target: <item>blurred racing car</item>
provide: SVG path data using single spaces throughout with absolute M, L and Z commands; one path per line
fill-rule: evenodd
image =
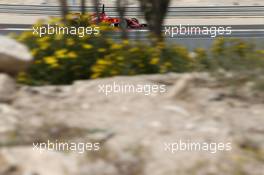
M 105 6 L 103 5 L 102 9 L 102 13 L 101 11 L 97 16 L 97 13 L 92 14 L 92 21 L 93 23 L 100 22 L 109 23 L 111 26 L 116 27 L 121 27 L 133 29 L 143 29 L 147 27 L 147 24 L 141 24 L 137 18 L 124 18 L 123 22 L 119 17 L 112 17 L 108 16 L 105 12 Z

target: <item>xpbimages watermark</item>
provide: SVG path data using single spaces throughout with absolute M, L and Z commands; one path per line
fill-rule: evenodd
M 34 26 L 33 29 L 33 33 L 34 35 L 38 35 L 40 37 L 47 35 L 76 35 L 80 37 L 84 37 L 86 35 L 99 35 L 100 33 L 100 27 L 78 27 L 70 26 L 72 27 L 65 26 L 51 25 L 47 24 L 39 27 Z
M 76 152 L 82 154 L 86 152 L 87 151 L 98 151 L 101 149 L 100 144 L 101 143 L 96 143 L 74 142 L 61 142 L 57 140 L 56 141 L 52 141 L 48 140 L 47 142 L 37 143 L 33 143 L 33 149 L 34 151 L 38 151 L 41 153 L 43 153 L 45 151 L 55 151 L 70 152 L 68 151 Z
M 126 94 L 133 93 L 142 94 L 147 96 L 155 94 L 159 94 L 166 93 L 167 91 L 166 85 L 162 84 L 155 84 L 151 83 L 147 84 L 139 84 L 121 83 L 114 82 L 110 84 L 102 84 L 98 85 L 98 92 L 106 95 L 110 95 L 111 93 L 115 94 L 114 93 Z
M 181 25 L 172 26 L 168 26 L 164 28 L 164 30 L 165 36 L 173 38 L 175 37 L 182 36 L 191 36 L 195 35 L 200 36 L 209 36 L 212 38 L 214 38 L 218 36 L 231 35 L 232 33 L 232 27 L 230 26 L 197 26 L 183 25 L 179 24 Z
M 180 140 L 176 142 L 165 142 L 164 145 L 164 150 L 165 152 L 169 152 L 175 154 L 176 152 L 183 151 L 188 151 L 193 152 L 191 151 L 208 152 L 214 154 L 218 152 L 229 151 L 233 150 L 232 149 L 232 145 L 230 142 L 226 143 L 220 142 L 209 142 L 211 143 L 205 142 L 195 142 L 188 140 L 186 141 Z

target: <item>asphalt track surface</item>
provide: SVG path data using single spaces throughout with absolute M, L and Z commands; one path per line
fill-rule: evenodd
M 227 27 L 231 27 L 233 32 L 229 35 L 220 35 L 218 36 L 228 37 L 245 38 L 243 37 L 250 38 L 263 38 L 264 41 L 264 25 L 230 25 L 232 26 L 224 25 L 223 26 L 207 25 L 202 26 L 196 25 L 188 25 L 188 27 L 201 27 L 199 28 L 205 27 L 209 28 L 214 27 L 222 27 L 226 28 Z M 10 33 L 16 33 L 18 34 L 24 31 L 32 31 L 33 33 L 32 25 L 24 24 L 0 24 L 0 35 L 7 35 Z M 134 39 L 144 39 L 148 37 L 149 31 L 147 30 L 137 30 L 129 29 L 128 32 L 129 38 Z M 166 35 L 167 40 L 172 40 L 176 38 L 215 38 L 211 35 L 207 35 L 197 34 L 192 33 L 194 34 L 187 34 L 183 35 L 179 34 L 172 37 L 168 35 Z M 111 34 L 113 38 L 117 38 L 121 35 L 119 31 L 111 33 Z M 173 26 L 164 26 L 168 28 Z M 179 27 L 180 26 L 174 25 L 174 27 L 177 26 L 179 29 Z
M 264 6 L 208 6 L 204 7 L 169 7 L 166 19 L 172 18 L 197 17 L 201 17 L 201 16 L 213 18 L 216 17 L 254 17 L 264 19 Z M 0 4 L 0 13 L 7 14 L 24 14 L 32 16 L 36 15 L 55 16 L 60 14 L 60 6 L 32 5 L 14 5 Z M 232 28 L 232 33 L 229 35 L 219 35 L 217 36 L 249 39 L 253 39 L 258 41 L 258 45 L 263 45 L 264 37 L 264 23 L 259 25 L 230 25 Z M 197 41 L 201 40 L 210 42 L 215 38 L 210 35 L 205 35 L 193 34 L 191 35 L 175 35 L 174 37 L 166 36 L 166 41 L 171 42 L 189 42 L 188 46 L 189 45 L 195 43 L 194 40 Z M 0 24 L 0 35 L 7 35 L 10 33 L 20 33 L 24 31 L 32 31 L 32 26 L 28 24 Z M 130 39 L 141 40 L 146 40 L 149 34 L 149 30 L 129 30 L 128 34 Z M 143 16 L 138 7 L 128 7 L 126 15 L 129 16 Z M 118 16 L 116 7 L 106 7 L 105 11 L 106 11 L 109 16 Z M 111 37 L 118 39 L 122 34 L 119 32 L 111 33 Z M 71 11 L 76 12 L 80 11 L 80 7 L 76 6 L 71 6 L 70 9 Z M 94 7 L 87 7 L 87 12 L 93 12 Z M 200 26 L 203 27 L 220 27 L 220 24 L 219 26 L 207 25 Z M 195 26 L 191 25 L 188 27 L 197 27 L 198 25 Z M 221 27 L 227 27 L 229 26 L 223 25 Z
M 232 30 L 232 35 L 226 35 L 223 37 L 229 37 L 238 38 L 255 44 L 255 46 L 259 49 L 264 49 L 264 25 L 234 25 L 236 26 L 232 26 L 233 32 Z M 212 36 L 201 35 L 203 36 L 195 35 L 183 35 L 185 36 L 169 37 L 168 36 L 165 38 L 167 43 L 176 43 L 184 46 L 190 50 L 194 50 L 198 47 L 201 47 L 206 49 L 210 49 L 210 48 L 213 43 L 215 38 L 210 37 Z M 0 35 L 7 35 L 10 33 L 16 33 L 18 34 L 24 31 L 32 31 L 33 33 L 32 27 L 31 25 L 19 24 L 0 24 Z M 143 42 L 148 42 L 148 37 L 147 39 L 149 32 L 146 30 L 142 30 L 138 31 L 134 30 L 129 30 L 128 34 L 130 39 L 133 40 L 139 40 Z M 111 34 L 111 37 L 118 40 L 120 38 L 121 34 L 120 32 L 115 32 Z
M 217 16 L 251 16 L 264 17 L 264 6 L 206 6 L 204 7 L 169 7 L 167 17 L 177 17 L 200 16 L 210 16 L 208 17 Z M 50 15 L 55 16 L 60 14 L 60 6 L 34 5 L 18 5 L 0 4 L 0 13 L 14 13 L 19 14 L 42 15 Z M 142 14 L 139 7 L 128 7 L 126 15 L 129 16 L 142 16 Z M 105 10 L 109 16 L 117 16 L 117 7 L 106 7 Z M 76 6 L 71 6 L 69 8 L 72 12 L 76 12 L 80 11 L 80 7 Z M 87 12 L 93 12 L 95 8 L 91 7 L 86 7 Z

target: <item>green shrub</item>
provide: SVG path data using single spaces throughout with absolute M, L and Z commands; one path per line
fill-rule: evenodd
M 117 75 L 125 75 L 148 74 L 158 73 L 175 72 L 185 72 L 191 70 L 194 62 L 190 57 L 188 51 L 183 47 L 175 45 L 176 46 L 167 46 L 163 43 L 160 43 L 155 46 L 150 46 L 145 44 L 137 43 L 129 43 L 127 40 L 122 43 L 118 44 L 113 44 L 110 50 L 110 54 L 109 54 L 102 58 L 97 60 L 96 64 L 92 68 L 93 74 L 92 78 L 105 77 Z
M 216 40 L 211 49 L 210 55 L 205 59 L 209 66 L 206 70 L 213 71 L 216 76 L 223 84 L 227 84 L 229 86 L 233 86 L 236 90 L 236 88 L 240 88 L 248 83 L 251 84 L 253 83 L 253 90 L 262 91 L 264 90 L 263 86 L 264 66 L 264 50 L 258 50 L 255 45 L 249 43 L 238 39 L 225 39 L 221 38 Z M 225 72 L 231 73 L 232 77 L 227 77 Z
M 31 51 L 34 58 L 34 64 L 30 66 L 27 72 L 20 73 L 18 77 L 18 82 L 33 85 L 58 84 L 69 84 L 76 80 L 119 75 L 128 75 L 145 74 L 173 72 L 182 72 L 189 71 L 192 69 L 194 61 L 190 58 L 189 53 L 185 48 L 177 45 L 167 46 L 163 43 L 159 43 L 155 45 L 145 44 L 137 42 L 130 42 L 126 40 L 113 41 L 109 32 L 113 32 L 114 29 L 104 24 L 100 24 L 100 36 L 93 36 L 85 35 L 84 37 L 80 37 L 77 35 L 45 35 L 41 37 L 32 33 L 34 32 L 26 32 L 17 37 L 17 40 L 27 45 Z M 39 23 L 34 27 L 39 27 L 47 23 L 51 25 L 64 26 L 90 26 L 89 21 L 89 16 L 84 16 L 79 19 L 74 19 L 69 15 L 67 25 L 65 25 L 57 18 Z
M 209 52 L 200 48 L 196 49 L 193 55 L 185 48 L 181 46 L 172 44 L 168 45 L 162 42 L 153 44 L 153 42 L 148 43 L 132 42 L 125 40 L 112 41 L 110 34 L 114 29 L 104 24 L 100 24 L 100 36 L 86 35 L 82 38 L 77 35 L 46 35 L 42 37 L 33 34 L 33 32 L 25 32 L 15 38 L 28 46 L 34 57 L 34 62 L 26 72 L 22 72 L 18 77 L 18 82 L 33 85 L 60 84 L 69 84 L 76 80 L 104 77 L 119 75 L 127 75 L 148 74 L 174 72 L 205 71 L 222 69 L 230 71 L 235 71 L 259 69 L 263 69 L 264 63 L 264 51 L 257 50 L 254 45 L 238 40 L 217 39 Z M 46 21 L 36 24 L 36 26 L 41 26 L 47 22 L 51 25 L 68 26 L 89 26 L 94 25 L 89 23 L 89 16 L 83 16 L 78 19 L 74 19 L 69 15 L 67 25 L 63 24 L 59 18 L 54 18 L 50 21 Z
M 112 30 L 108 26 L 103 25 L 100 26 L 101 34 L 100 36 L 85 35 L 84 37 L 80 37 L 77 35 L 60 35 L 56 34 L 52 35 L 47 35 L 40 37 L 32 32 L 26 32 L 17 37 L 17 40 L 23 43 L 28 46 L 31 52 L 34 57 L 34 64 L 29 68 L 27 72 L 24 72 L 19 75 L 18 80 L 19 82 L 28 84 L 32 85 L 55 84 L 68 84 L 75 80 L 82 79 L 89 79 L 92 73 L 90 67 L 96 62 L 97 58 L 103 57 L 109 53 L 109 49 L 112 43 L 112 41 L 101 36 L 105 34 L 101 32 Z M 59 19 L 53 19 L 52 21 L 48 21 L 49 25 L 56 24 L 62 26 L 64 26 Z M 35 26 L 41 26 L 45 23 L 40 23 Z M 68 25 L 73 25 L 69 23 L 71 23 L 70 19 Z
M 222 68 L 223 69 L 229 71 L 245 71 L 253 69 L 263 69 L 264 65 L 264 55 L 263 51 L 259 50 L 256 49 L 255 45 L 252 44 L 248 42 L 246 42 L 240 39 L 230 39 L 218 38 L 214 43 L 211 49 L 211 59 L 210 57 L 211 68 L 216 69 Z

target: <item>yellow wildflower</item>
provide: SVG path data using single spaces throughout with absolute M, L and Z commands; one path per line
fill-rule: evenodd
M 130 44 L 129 43 L 129 40 L 125 39 L 127 40 L 123 40 L 123 44 L 126 45 Z
M 68 53 L 68 57 L 71 58 L 77 58 L 78 55 L 74 52 L 72 51 Z
M 264 54 L 264 50 L 258 50 L 257 52 L 260 54 Z
M 165 48 L 165 43 L 163 42 L 159 42 L 157 45 L 157 49 L 161 49 Z
M 72 38 L 68 38 L 66 41 L 66 43 L 69 47 L 70 46 L 74 45 L 74 40 Z
M 49 41 L 49 37 L 48 36 L 44 36 L 44 37 L 39 38 L 37 41 L 41 44 L 45 42 L 48 42 Z
M 18 75 L 18 81 L 21 82 L 25 82 L 27 79 L 27 74 L 24 72 L 20 72 Z
M 61 34 L 56 34 L 55 36 L 55 40 L 59 41 L 59 40 L 63 39 L 63 35 Z
M 130 49 L 129 48 L 129 52 L 135 52 L 139 51 L 139 48 L 135 47 L 134 47 Z
M 49 23 L 51 24 L 55 24 L 59 23 L 61 19 L 58 17 L 51 17 Z
M 102 65 L 106 65 L 110 63 L 106 60 L 104 59 L 103 59 L 99 59 L 97 62 L 97 64 Z
M 57 61 L 56 57 L 52 56 L 47 56 L 49 57 L 44 57 L 44 62 L 52 67 L 58 67 L 59 66 Z
M 151 59 L 150 64 L 154 64 L 152 65 L 158 64 L 159 60 L 159 58 L 155 57 Z
M 67 49 L 60 49 L 62 50 L 57 50 L 55 53 L 56 57 L 61 58 L 65 58 L 67 51 Z
M 100 77 L 101 74 L 99 73 L 94 73 L 91 77 L 92 79 L 96 79 L 96 78 Z
M 130 49 L 129 48 L 129 52 L 135 52 L 139 51 L 139 48 L 135 47 Z
M 82 45 L 84 49 L 92 49 L 94 47 L 90 44 L 84 44 Z
M 99 47 L 98 52 L 106 52 L 106 49 L 102 48 L 100 48 Z
M 122 49 L 122 45 L 120 44 L 113 44 L 111 47 L 111 49 L 115 50 Z
M 35 57 L 37 55 L 38 51 L 38 49 L 33 49 L 31 52 L 32 56 Z
M 42 50 L 46 50 L 50 45 L 49 43 L 45 42 L 46 43 L 42 43 L 40 46 L 41 51 Z
M 167 61 L 164 65 L 164 66 L 169 67 L 173 66 L 172 65 L 172 63 L 168 62 Z
M 121 61 L 125 59 L 124 58 L 123 56 L 119 56 L 118 55 L 117 60 Z

